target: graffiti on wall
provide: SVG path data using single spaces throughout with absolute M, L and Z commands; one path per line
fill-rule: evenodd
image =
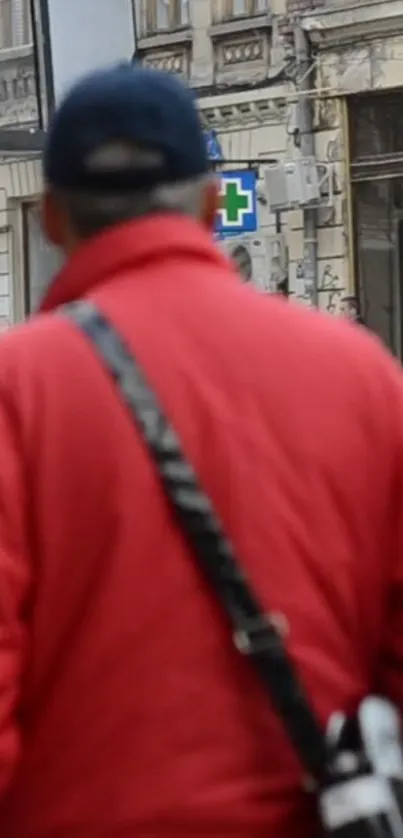
M 341 316 L 350 320 L 359 320 L 359 305 L 356 297 L 348 294 L 345 283 L 340 273 L 341 258 L 331 262 L 320 260 L 318 265 L 317 290 L 316 295 L 310 274 L 306 272 L 306 264 L 303 260 L 290 264 L 290 279 L 291 283 L 290 296 L 298 302 L 312 308 L 315 307 L 315 302 L 317 297 L 317 305 L 319 309 L 335 316 Z
M 318 287 L 319 307 L 324 310 L 333 315 L 339 315 L 341 312 L 341 306 L 342 300 L 345 295 L 345 287 L 339 276 L 335 271 L 330 263 L 327 263 L 319 274 L 318 283 Z

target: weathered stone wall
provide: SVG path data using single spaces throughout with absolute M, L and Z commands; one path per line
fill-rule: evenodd
M 274 0 L 272 7 L 274 18 L 270 33 L 261 31 L 258 37 L 271 39 L 269 52 L 270 66 L 266 67 L 267 85 L 264 91 L 254 86 L 247 54 L 242 51 L 242 44 L 248 41 L 247 33 L 238 34 L 233 32 L 229 23 L 215 54 L 219 57 L 220 49 L 231 55 L 231 49 L 238 49 L 239 60 L 230 66 L 229 85 L 226 93 L 214 94 L 200 100 L 202 109 L 215 109 L 216 118 L 210 124 L 217 130 L 226 159 L 273 157 L 280 161 L 286 157 L 295 157 L 300 154 L 293 129 L 298 122 L 298 101 L 293 42 L 293 26 L 303 13 L 324 6 L 321 0 Z M 314 134 L 316 154 L 319 162 L 330 164 L 332 168 L 333 205 L 317 211 L 317 222 L 319 306 L 330 313 L 337 314 L 343 310 L 344 298 L 351 294 L 351 284 L 349 276 L 345 176 L 345 143 L 342 110 L 337 96 L 316 99 L 314 106 Z M 304 258 L 303 215 L 300 211 L 282 214 L 282 228 L 288 249 L 290 291 L 294 298 L 309 306 L 312 301 L 304 275 Z M 275 217 L 262 205 L 259 212 L 260 233 L 273 235 L 275 231 Z M 235 91 L 235 81 L 250 85 L 249 93 Z M 311 76 L 312 93 L 318 81 L 314 71 Z M 262 111 L 259 104 L 264 96 L 267 102 L 266 110 Z M 325 79 L 319 79 L 319 85 L 324 86 Z M 276 84 L 277 77 L 283 80 Z
M 325 206 L 317 211 L 317 264 L 318 298 L 319 307 L 333 314 L 339 314 L 343 312 L 345 298 L 353 293 L 349 273 L 348 227 L 345 176 L 346 178 L 343 127 L 339 102 L 335 100 L 332 107 L 318 108 L 315 117 L 315 142 L 317 161 L 332 165 L 333 201 L 331 206 Z M 290 288 L 296 299 L 311 306 L 311 297 L 305 283 L 303 253 L 303 212 L 288 213 L 288 232 Z

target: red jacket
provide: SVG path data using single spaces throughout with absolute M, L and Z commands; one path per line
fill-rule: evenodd
M 191 221 L 173 216 L 148 218 L 108 232 L 81 247 L 52 285 L 40 315 L 2 337 L 0 344 L 0 819 L 1 838 L 113 838 L 202 836 L 236 838 L 311 838 L 315 830 L 314 803 L 302 789 L 302 771 L 255 675 L 234 650 L 225 620 L 171 518 L 148 457 L 109 380 L 86 341 L 53 310 L 66 300 L 90 296 L 118 326 L 143 364 L 264 603 L 286 616 L 290 627 L 288 644 L 323 721 L 335 709 L 353 710 L 362 695 L 378 686 L 403 706 L 402 383 L 399 371 L 374 340 L 357 328 L 260 295 L 241 283 L 204 231 Z

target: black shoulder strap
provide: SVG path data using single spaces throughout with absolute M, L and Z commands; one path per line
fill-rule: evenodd
M 144 440 L 154 461 L 164 489 L 179 523 L 203 572 L 207 577 L 226 612 L 232 628 L 234 643 L 240 653 L 250 658 L 267 690 L 305 769 L 314 778 L 321 780 L 324 774 L 326 759 L 324 736 L 301 686 L 292 663 L 288 656 L 281 636 L 269 616 L 263 613 L 234 555 L 232 547 L 224 533 L 208 498 L 199 485 L 194 471 L 182 453 L 180 442 L 171 424 L 164 414 L 140 367 L 111 323 L 90 302 L 78 302 L 62 307 L 61 312 L 72 321 L 92 344 L 99 358 L 112 378 L 121 397 Z

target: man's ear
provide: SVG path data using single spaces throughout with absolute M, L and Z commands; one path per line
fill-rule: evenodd
M 201 219 L 204 225 L 212 232 L 215 228 L 217 212 L 219 208 L 219 179 L 213 176 L 208 179 L 204 189 Z
M 58 248 L 63 248 L 64 242 L 64 232 L 65 228 L 64 213 L 52 191 L 46 190 L 42 196 L 41 209 L 41 217 L 43 230 L 46 237 L 49 242 Z

